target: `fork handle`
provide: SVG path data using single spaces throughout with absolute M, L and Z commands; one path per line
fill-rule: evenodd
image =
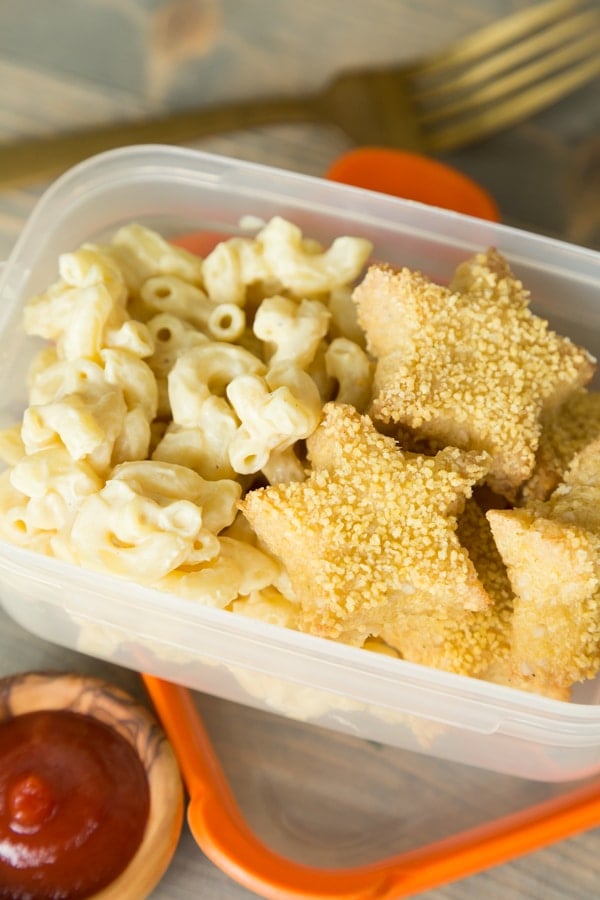
M 313 121 L 320 121 L 318 109 L 312 97 L 301 97 L 242 101 L 215 107 L 175 111 L 130 122 L 122 122 L 38 138 L 32 138 L 0 144 L 0 187 L 11 187 L 23 182 L 53 177 L 94 154 L 126 145 L 149 143 L 162 143 L 173 144 L 184 143 L 219 133 L 273 124 Z

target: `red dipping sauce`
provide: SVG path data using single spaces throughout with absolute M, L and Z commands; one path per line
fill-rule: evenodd
M 0 722 L 0 899 L 5 900 L 75 900 L 93 895 L 116 879 L 132 859 L 142 840 L 149 813 L 150 795 L 145 769 L 135 749 L 115 730 L 90 716 L 63 710 L 43 710 L 19 715 Z

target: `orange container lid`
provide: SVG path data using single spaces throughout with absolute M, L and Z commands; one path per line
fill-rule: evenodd
M 198 846 L 210 860 L 234 880 L 260 896 L 274 900 L 355 900 L 404 898 L 468 876 L 523 855 L 600 824 L 600 780 L 523 810 L 430 844 L 368 864 L 340 869 L 323 868 L 300 864 L 273 851 L 258 839 L 244 819 L 208 736 L 190 690 L 149 675 L 143 675 L 146 687 L 177 756 L 189 794 L 188 823 Z

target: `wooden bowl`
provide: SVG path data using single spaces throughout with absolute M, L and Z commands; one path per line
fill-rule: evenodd
M 183 820 L 183 790 L 179 768 L 171 747 L 156 720 L 147 709 L 119 688 L 101 679 L 70 673 L 31 672 L 0 678 L 0 722 L 30 712 L 45 710 L 65 710 L 93 717 L 112 728 L 133 746 L 143 764 L 148 780 L 150 804 L 148 817 L 142 841 L 130 862 L 117 878 L 93 896 L 93 900 L 136 900 L 149 894 L 167 869 L 178 842 Z

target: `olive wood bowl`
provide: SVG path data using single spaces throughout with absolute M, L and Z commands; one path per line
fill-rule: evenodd
M 183 789 L 179 768 L 171 746 L 156 720 L 145 707 L 119 688 L 102 679 L 70 673 L 31 672 L 17 674 L 0 679 L 0 721 L 30 712 L 42 710 L 66 710 L 94 717 L 120 734 L 134 747 L 146 771 L 150 797 L 149 813 L 142 841 L 130 862 L 117 878 L 93 896 L 93 900 L 136 900 L 149 895 L 168 867 L 179 840 L 183 818 Z

